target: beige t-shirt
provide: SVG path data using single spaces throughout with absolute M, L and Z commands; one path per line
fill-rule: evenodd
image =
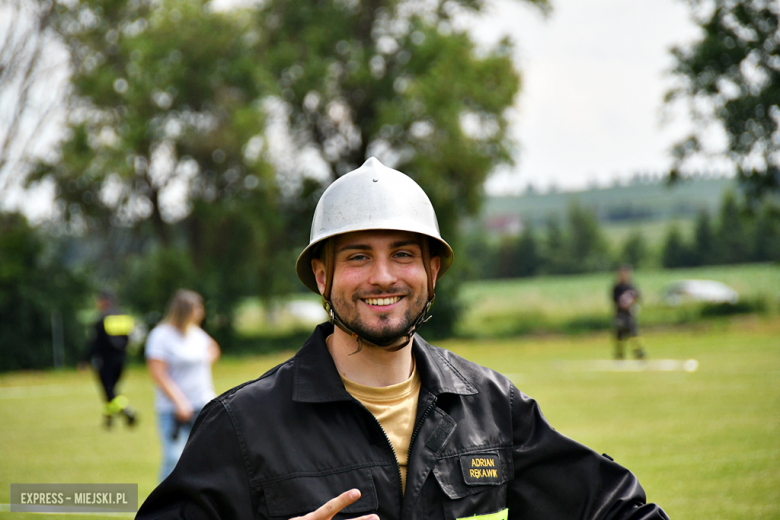
M 361 385 L 340 376 L 347 391 L 367 408 L 376 418 L 384 430 L 394 449 L 401 472 L 402 482 L 402 489 L 405 490 L 408 455 L 409 446 L 414 427 L 421 381 L 415 364 L 413 372 L 408 380 L 399 384 L 386 387 L 373 387 Z

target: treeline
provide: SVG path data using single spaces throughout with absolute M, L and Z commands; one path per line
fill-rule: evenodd
M 84 350 L 84 329 L 77 319 L 76 314 L 79 310 L 89 306 L 90 284 L 87 275 L 68 268 L 64 263 L 64 253 L 59 245 L 48 239 L 43 231 L 31 227 L 24 216 L 0 212 L 0 372 L 25 368 L 63 365 L 66 361 L 74 364 Z
M 612 270 L 627 262 L 636 268 L 657 265 L 670 268 L 753 262 L 780 261 L 780 205 L 772 199 L 767 199 L 757 208 L 752 208 L 730 191 L 723 198 L 717 220 L 713 219 L 705 209 L 699 213 L 692 238 L 686 237 L 677 223 L 671 224 L 662 247 L 653 251 L 640 228 L 631 232 L 622 243 L 611 243 L 604 231 L 594 211 L 577 203 L 570 206 L 564 221 L 552 215 L 541 230 L 527 224 L 519 236 L 493 240 L 482 230 L 465 234 L 464 241 L 466 276 L 471 279 L 499 279 L 548 275 L 572 274 Z
M 569 207 L 567 218 L 563 221 L 554 215 L 549 218 L 542 233 L 529 224 L 518 237 L 506 237 L 497 243 L 490 240 L 489 236 L 481 230 L 475 233 L 470 233 L 464 237 L 465 260 L 468 276 L 473 279 L 484 279 L 529 277 L 544 274 L 570 274 L 608 270 L 614 263 L 607 240 L 594 211 L 575 203 Z M 645 253 L 644 239 L 638 235 L 639 256 Z
M 733 192 L 727 192 L 723 199 L 717 220 L 714 220 L 707 210 L 701 210 L 698 215 L 692 236 L 685 236 L 678 225 L 674 224 L 669 227 L 664 243 L 661 261 L 663 267 L 671 268 L 755 262 L 780 261 L 780 205 L 773 201 L 767 200 L 759 208 L 752 208 L 744 201 L 740 201 Z

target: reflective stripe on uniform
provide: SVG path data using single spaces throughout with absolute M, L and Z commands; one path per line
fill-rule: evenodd
M 104 318 L 104 329 L 109 336 L 125 336 L 130 334 L 134 327 L 134 321 L 132 317 L 128 315 L 109 315 Z
M 469 517 L 457 519 L 458 520 L 508 520 L 508 507 L 498 512 L 490 514 L 481 515 L 477 515 Z

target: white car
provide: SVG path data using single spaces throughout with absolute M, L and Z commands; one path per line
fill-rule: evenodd
M 738 293 L 733 289 L 727 285 L 721 282 L 710 280 L 693 280 L 682 280 L 670 283 L 662 289 L 663 298 L 668 304 L 677 305 L 686 301 L 697 301 L 711 303 L 728 303 L 735 304 L 739 299 Z

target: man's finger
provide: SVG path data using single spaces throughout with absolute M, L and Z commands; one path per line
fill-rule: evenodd
M 332 499 L 316 510 L 302 517 L 297 517 L 290 520 L 329 520 L 344 508 L 358 500 L 362 493 L 357 489 L 351 489 Z M 368 515 L 355 520 L 378 520 L 377 515 Z
M 327 502 L 317 510 L 305 516 L 306 520 L 329 520 L 344 508 L 353 503 L 360 498 L 361 494 L 358 489 L 351 489 L 332 499 Z M 310 514 L 311 518 L 307 518 Z

